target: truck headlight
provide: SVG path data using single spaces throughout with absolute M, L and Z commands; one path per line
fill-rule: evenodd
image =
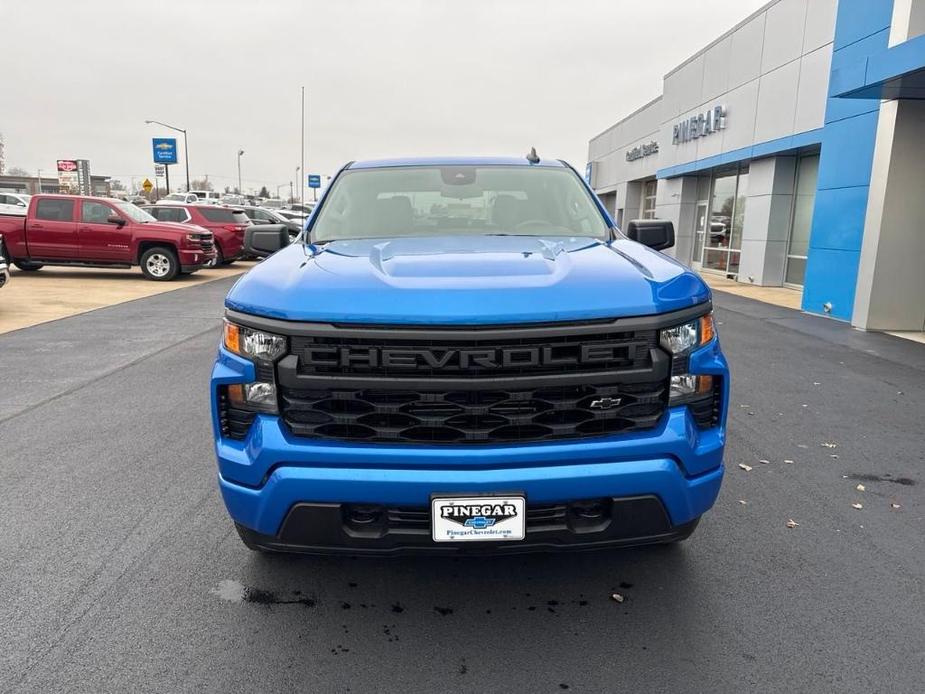
M 711 341 L 715 335 L 713 315 L 709 313 L 693 321 L 662 330 L 660 334 L 660 344 L 674 356 L 683 356 Z
M 286 353 L 287 342 L 285 337 L 237 325 L 226 320 L 224 324 L 224 332 L 223 339 L 225 348 L 234 353 L 247 358 L 272 362 Z
M 669 391 L 669 405 L 674 406 L 711 396 L 714 383 L 712 376 L 687 373 L 687 358 L 691 352 L 713 340 L 715 336 L 714 316 L 710 313 L 695 320 L 660 331 L 660 345 L 672 355 L 673 365 Z
M 287 352 L 287 341 L 285 337 L 238 325 L 226 320 L 224 324 L 223 337 L 223 345 L 229 351 L 255 362 L 258 380 L 250 383 L 231 384 L 227 386 L 227 395 L 229 403 L 234 408 L 276 414 L 278 410 L 277 393 L 273 363 Z

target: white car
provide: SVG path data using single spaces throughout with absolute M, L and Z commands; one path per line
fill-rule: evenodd
M 247 204 L 247 202 L 244 196 L 232 194 L 226 194 L 221 197 L 220 204 L 227 206 L 243 206 Z
M 181 203 L 182 204 L 195 204 L 200 201 L 196 194 L 189 192 L 191 193 L 172 193 L 156 201 L 155 205 L 165 205 Z
M 200 190 L 190 190 L 189 193 L 194 194 L 198 197 L 198 204 L 207 204 L 218 205 L 221 201 L 221 195 L 218 191 Z
M 266 209 L 278 210 L 283 208 L 285 204 L 281 199 L 267 199 L 260 203 L 260 206 Z
M 0 214 L 24 216 L 27 214 L 28 207 L 31 196 L 26 194 L 12 193 L 0 193 Z

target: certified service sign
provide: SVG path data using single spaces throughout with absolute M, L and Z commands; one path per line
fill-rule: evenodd
M 525 536 L 525 499 L 521 495 L 512 497 L 453 497 L 432 499 L 432 538 L 436 542 L 495 541 L 500 540 L 523 540 Z

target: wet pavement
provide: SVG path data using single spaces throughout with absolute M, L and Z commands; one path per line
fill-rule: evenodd
M 214 691 L 397 692 L 467 691 L 558 692 L 920 691 L 925 673 L 925 347 L 726 294 L 716 293 L 719 329 L 734 377 L 726 478 L 717 506 L 683 545 L 597 553 L 503 557 L 370 559 L 263 556 L 246 551 L 231 526 L 216 489 L 206 385 L 229 279 L 140 300 L 0 336 L 0 615 L 0 692 Z

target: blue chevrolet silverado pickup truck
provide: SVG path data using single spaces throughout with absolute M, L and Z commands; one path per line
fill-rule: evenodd
M 531 158 L 449 158 L 352 162 L 339 171 L 294 244 L 284 228 L 251 227 L 246 241 L 249 253 L 272 255 L 241 278 L 226 297 L 224 330 L 211 381 L 212 413 L 221 495 L 246 547 L 262 551 L 369 554 L 495 552 L 584 549 L 679 541 L 689 536 L 718 496 L 722 475 L 730 374 L 714 326 L 709 289 L 695 273 L 658 251 L 675 242 L 670 222 L 632 221 L 623 234 L 582 178 L 567 163 Z

